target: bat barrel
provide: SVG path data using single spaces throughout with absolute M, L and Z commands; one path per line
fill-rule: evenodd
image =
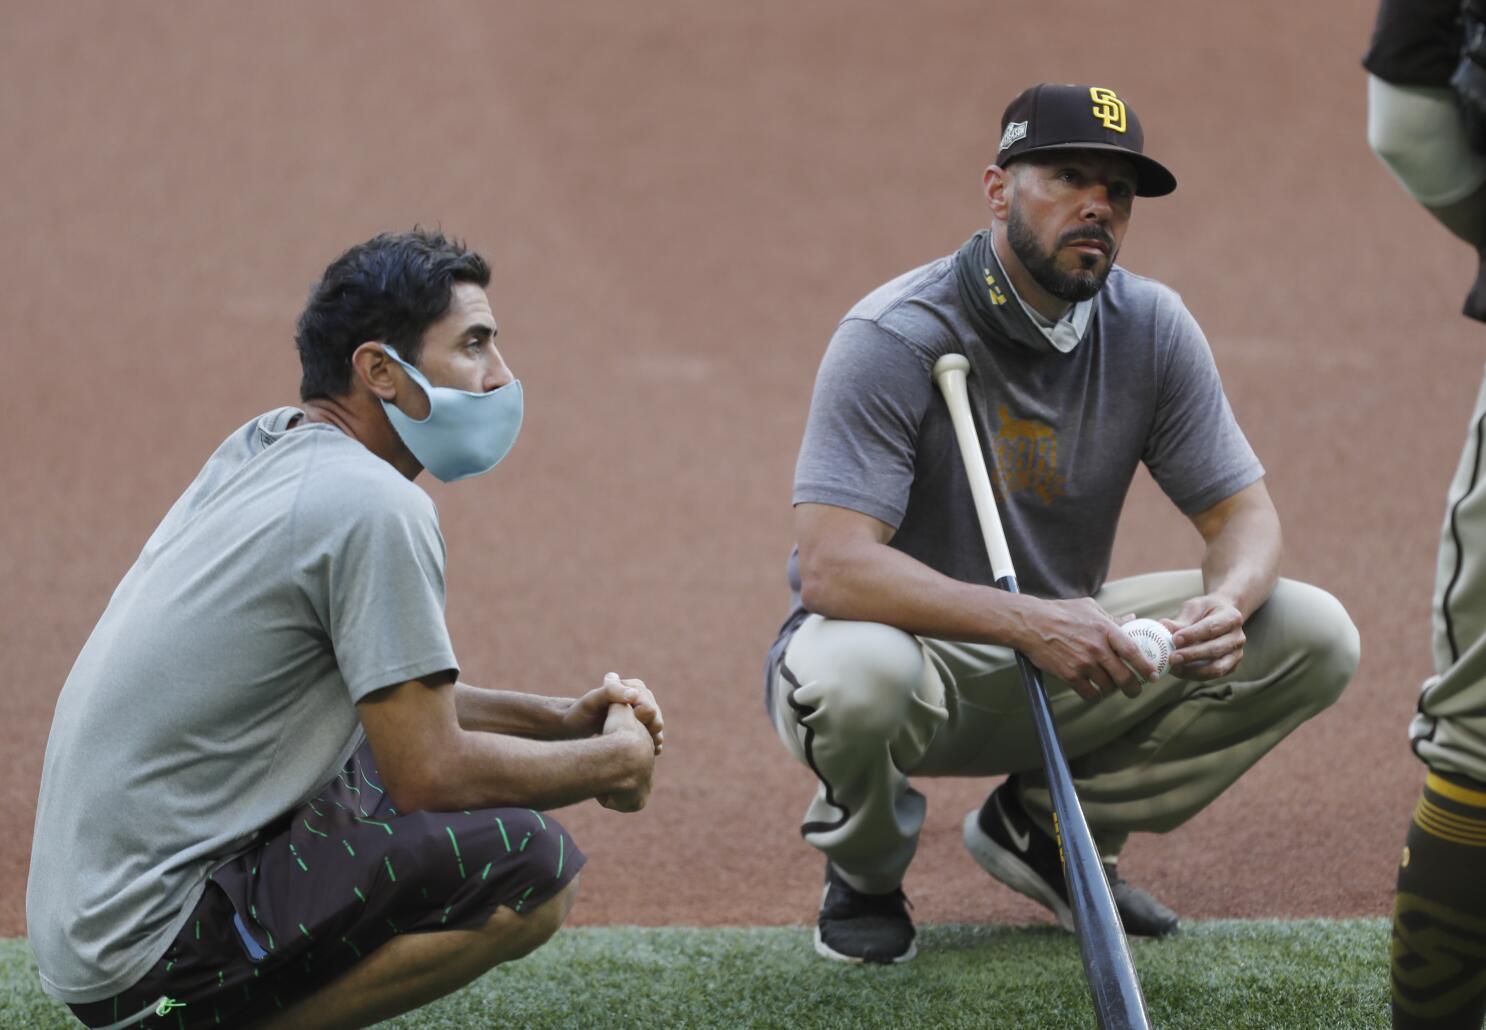
M 1022 654 L 1016 654 L 1042 753 L 1060 840 L 1066 882 L 1086 979 L 1089 985 L 1100 1030 L 1149 1030 L 1150 1023 L 1125 933 L 1104 873 L 1101 859 L 1076 794 L 1070 770 L 1057 735 L 1056 726 L 1036 667 Z

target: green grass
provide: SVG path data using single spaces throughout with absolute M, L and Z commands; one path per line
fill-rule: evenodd
M 618 1027 L 895 1027 L 1056 1028 L 1094 1025 L 1074 938 L 1051 928 L 946 925 L 922 927 L 918 959 L 895 968 L 842 966 L 815 958 L 806 929 L 581 928 L 564 931 L 538 953 L 414 1014 L 382 1025 L 389 1028 L 574 1027 L 596 1030 Z M 1240 1030 L 1246 1028 L 1341 1030 L 1388 1027 L 1387 922 L 1376 920 L 1228 921 L 1193 924 L 1174 940 L 1134 943 L 1133 951 L 1154 1024 L 1164 1030 Z M 75 1028 L 64 1008 L 43 996 L 25 940 L 0 940 L 0 1027 Z

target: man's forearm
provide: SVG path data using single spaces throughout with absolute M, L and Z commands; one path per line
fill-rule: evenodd
M 814 567 L 802 568 L 803 598 L 807 610 L 835 619 L 878 622 L 931 638 L 1015 646 L 1025 625 L 1020 610 L 1028 599 L 990 587 L 962 582 L 941 574 L 908 555 L 885 544 L 860 544 L 820 558 Z
M 571 703 L 569 699 L 547 697 L 511 691 L 483 688 L 460 682 L 456 684 L 455 696 L 456 712 L 461 727 L 466 730 L 513 735 L 551 741 L 563 736 L 561 719 Z
M 548 809 L 635 789 L 648 773 L 648 743 L 614 733 L 575 740 L 533 740 L 510 735 L 460 730 L 440 764 L 440 774 L 427 787 L 426 795 L 418 798 L 416 807 L 434 810 L 455 810 L 494 807 L 524 807 Z
M 1237 510 L 1207 542 L 1202 568 L 1206 592 L 1211 596 L 1225 600 L 1236 608 L 1246 621 L 1269 597 L 1277 581 L 1282 545 L 1280 525 L 1272 507 L 1265 505 Z

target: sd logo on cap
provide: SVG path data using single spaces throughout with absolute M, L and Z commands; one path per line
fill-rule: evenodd
M 1003 167 L 1027 154 L 1060 150 L 1087 150 L 1118 151 L 1135 165 L 1137 180 L 1136 195 L 1150 197 L 1168 194 L 1177 187 L 1173 174 L 1164 166 L 1143 153 L 1143 133 L 1139 119 L 1114 90 L 1099 86 L 1051 84 L 1043 83 L 1022 91 L 1007 107 L 1001 122 L 1003 131 L 995 163 Z
M 1126 129 L 1126 107 L 1113 91 L 1100 87 L 1091 87 L 1089 93 L 1094 105 L 1092 109 L 1094 116 L 1100 120 L 1106 128 L 1123 133 Z

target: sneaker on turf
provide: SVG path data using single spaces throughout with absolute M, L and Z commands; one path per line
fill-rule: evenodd
M 1116 864 L 1105 862 L 1104 869 L 1117 910 L 1127 934 L 1134 936 L 1153 937 L 1163 937 L 1176 932 L 1179 928 L 1179 918 L 1175 912 L 1143 889 L 1133 886 L 1118 875 Z
M 1066 930 L 1073 932 L 1074 926 L 1057 842 L 1028 816 L 1015 795 L 1014 784 L 1010 779 L 997 788 L 978 810 L 973 810 L 964 818 L 963 831 L 966 846 L 979 865 L 1002 883 L 1048 908 Z M 1177 931 L 1180 922 L 1174 912 L 1145 891 L 1119 877 L 1115 863 L 1103 863 L 1118 914 L 1128 935 L 1161 937 Z
M 882 894 L 870 894 L 858 891 L 844 881 L 827 860 L 825 885 L 814 940 L 815 951 L 823 957 L 838 961 L 861 963 L 899 963 L 908 961 L 916 955 L 915 929 L 907 910 L 908 902 L 901 888 Z

